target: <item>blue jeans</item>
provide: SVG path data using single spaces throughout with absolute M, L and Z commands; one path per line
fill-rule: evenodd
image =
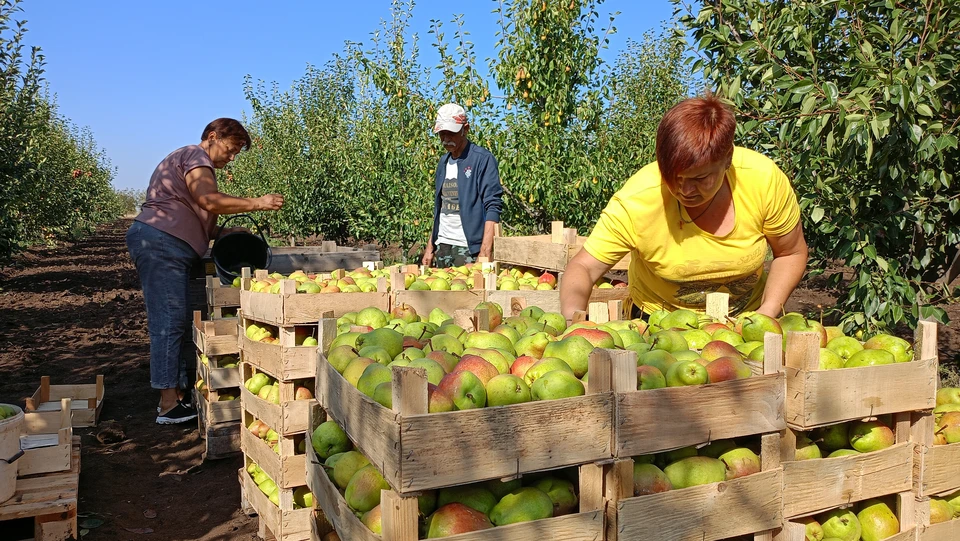
M 187 371 L 187 358 L 195 354 L 191 331 L 192 319 L 189 301 L 189 283 L 191 267 L 200 258 L 188 243 L 169 234 L 135 220 L 126 235 L 127 246 L 140 278 L 147 312 L 147 320 L 150 339 L 150 370 L 151 386 L 156 389 L 188 388 L 190 381 Z

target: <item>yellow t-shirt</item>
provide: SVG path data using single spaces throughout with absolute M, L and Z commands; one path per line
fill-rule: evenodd
M 730 294 L 730 308 L 732 313 L 759 308 L 767 276 L 764 267 L 768 246 L 766 238 L 783 236 L 796 228 L 800 218 L 798 201 L 788 179 L 772 160 L 754 151 L 735 147 L 731 168 L 725 173 L 733 196 L 736 218 L 732 231 L 721 238 L 702 230 L 694 223 L 681 223 L 679 207 L 663 182 L 656 162 L 649 164 L 631 177 L 609 202 L 584 246 L 586 251 L 603 263 L 614 264 L 630 252 L 632 257 L 628 273 L 632 301 L 647 313 L 664 307 L 668 309 L 685 308 L 703 311 L 707 292 L 726 292 Z

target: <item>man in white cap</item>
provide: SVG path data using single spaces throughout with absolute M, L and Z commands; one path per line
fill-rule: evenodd
M 502 190 L 497 161 L 489 151 L 471 143 L 468 139 L 469 125 L 465 110 L 457 104 L 449 103 L 442 106 L 438 111 L 433 130 L 439 137 L 447 153 L 441 157 L 435 175 L 435 204 L 432 234 L 421 264 L 444 268 L 474 262 L 479 257 L 491 258 L 494 233 L 502 208 Z

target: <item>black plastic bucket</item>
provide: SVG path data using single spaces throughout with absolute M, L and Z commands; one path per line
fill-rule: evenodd
M 244 214 L 240 214 L 228 218 L 221 226 L 211 251 L 211 256 L 213 260 L 217 275 L 223 285 L 230 285 L 241 273 L 242 268 L 247 267 L 254 269 L 267 269 L 271 258 L 271 252 L 261 230 L 251 216 Z M 243 217 L 250 219 L 260 232 L 259 236 L 245 232 L 234 232 L 221 236 L 224 227 L 232 219 Z

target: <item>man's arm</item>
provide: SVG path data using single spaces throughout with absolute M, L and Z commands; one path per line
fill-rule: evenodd
M 773 251 L 774 258 L 771 265 L 764 291 L 762 304 L 756 311 L 771 317 L 777 317 L 781 312 L 783 306 L 801 279 L 805 271 L 808 258 L 808 248 L 803 235 L 802 227 L 799 223 L 795 228 L 785 235 L 780 237 L 767 237 Z
M 560 293 L 561 314 L 568 319 L 572 318 L 574 312 L 580 310 L 586 310 L 594 283 L 602 277 L 614 265 L 601 262 L 585 250 L 581 249 L 566 266 L 561 282 Z
M 492 261 L 492 255 L 493 241 L 495 234 L 496 228 L 499 222 L 488 220 L 484 222 L 484 230 L 483 239 L 478 257 L 485 257 Z

